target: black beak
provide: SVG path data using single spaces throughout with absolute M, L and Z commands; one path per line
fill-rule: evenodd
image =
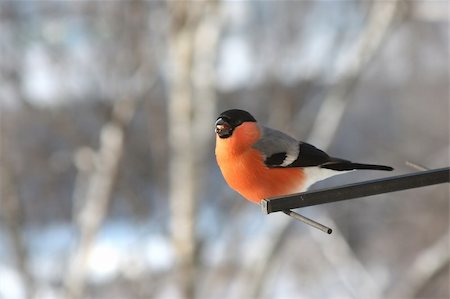
M 230 124 L 223 119 L 224 118 L 219 117 L 216 122 L 215 125 L 215 131 L 217 135 L 221 138 L 226 138 L 230 136 L 231 136 L 233 130 Z

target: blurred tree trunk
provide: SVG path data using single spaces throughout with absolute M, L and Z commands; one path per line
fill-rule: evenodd
M 193 298 L 195 286 L 195 242 L 194 225 L 195 201 L 194 172 L 194 162 L 192 122 L 193 107 L 191 78 L 193 55 L 193 43 L 196 25 L 198 21 L 198 14 L 195 9 L 189 9 L 187 2 L 178 2 L 168 2 L 172 15 L 171 31 L 169 35 L 169 47 L 170 55 L 169 59 L 171 65 L 168 111 L 169 146 L 170 150 L 169 161 L 169 196 L 171 215 L 171 228 L 172 238 L 176 254 L 176 268 L 175 273 L 180 296 L 184 298 Z
M 192 3 L 180 1 L 174 2 L 168 1 L 171 17 L 171 30 L 169 34 L 169 62 L 171 63 L 169 83 L 168 120 L 170 156 L 169 165 L 169 195 L 171 214 L 171 228 L 172 238 L 176 254 L 176 267 L 175 272 L 179 295 L 183 298 L 195 298 L 196 266 L 195 256 L 197 248 L 195 230 L 196 206 L 196 198 L 198 194 L 199 178 L 204 168 L 203 163 L 207 150 L 208 134 L 215 115 L 215 102 L 213 66 L 215 58 L 215 49 L 218 33 L 216 23 L 211 21 L 205 12 L 209 9 L 215 9 L 215 3 Z
M 24 224 L 25 220 L 23 207 L 19 197 L 16 181 L 12 169 L 11 163 L 6 153 L 11 151 L 8 145 L 9 138 L 5 118 L 6 117 L 0 110 L 0 208 L 0 216 L 5 225 L 10 238 L 11 248 L 15 255 L 17 268 L 23 284 L 24 294 L 25 298 L 33 298 L 35 291 L 34 281 L 32 275 L 29 270 L 28 261 L 28 250 L 23 238 Z

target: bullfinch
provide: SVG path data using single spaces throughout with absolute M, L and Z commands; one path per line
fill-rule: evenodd
M 310 144 L 297 140 L 283 132 L 260 125 L 248 111 L 233 109 L 222 112 L 215 122 L 216 142 L 215 155 L 222 174 L 229 186 L 248 200 L 259 204 L 262 199 L 306 191 L 312 184 L 335 175 L 359 169 L 393 171 L 393 167 L 379 165 L 354 163 L 350 161 L 330 156 L 323 151 Z

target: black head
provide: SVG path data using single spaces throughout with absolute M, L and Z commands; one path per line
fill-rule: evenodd
M 217 134 L 220 138 L 227 138 L 231 136 L 235 128 L 239 126 L 245 122 L 256 122 L 255 118 L 251 114 L 246 111 L 237 109 L 232 109 L 221 113 L 217 119 L 215 126 L 215 130 Z

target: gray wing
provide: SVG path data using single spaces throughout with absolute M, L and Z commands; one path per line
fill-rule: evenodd
M 282 132 L 266 127 L 261 126 L 261 138 L 252 146 L 263 154 L 267 166 L 272 168 L 289 167 L 300 167 L 319 166 L 325 163 L 334 161 L 334 159 L 329 156 L 324 152 L 307 143 L 297 141 L 296 139 Z

